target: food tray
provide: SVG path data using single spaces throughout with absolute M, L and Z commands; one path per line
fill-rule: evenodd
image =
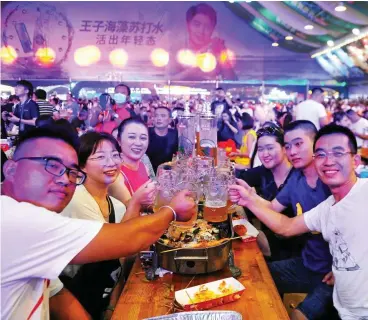
M 196 293 L 198 293 L 201 285 L 181 290 L 175 292 L 175 300 L 183 307 L 185 311 L 202 310 L 208 309 L 238 300 L 239 300 L 245 288 L 241 283 L 234 278 L 230 277 L 230 278 L 223 279 L 211 282 L 204 284 L 207 289 L 212 291 L 215 295 L 222 295 L 223 296 L 212 298 L 207 299 L 209 300 L 199 301 L 196 298 Z M 222 282 L 225 282 L 227 288 L 231 287 L 231 293 L 223 295 L 224 294 L 219 290 L 219 287 Z
M 237 225 L 243 225 L 247 228 L 247 232 L 245 236 L 242 237 L 242 241 L 244 242 L 248 242 L 255 241 L 259 233 L 259 231 L 247 220 L 243 218 L 241 219 L 234 219 L 232 220 L 233 226 L 234 227 Z
M 184 312 L 161 316 L 143 319 L 146 320 L 242 320 L 242 316 L 238 312 L 230 311 L 194 311 L 190 312 Z

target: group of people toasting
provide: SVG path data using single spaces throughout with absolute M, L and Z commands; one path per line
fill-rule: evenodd
M 147 132 L 141 123 L 127 119 L 119 127 L 116 139 L 108 133 L 89 132 L 79 138 L 64 123 L 35 129 L 22 136 L 12 159 L 4 164 L 5 181 L 2 186 L 2 257 L 1 304 L 3 317 L 7 319 L 43 319 L 49 315 L 61 318 L 84 319 L 110 317 L 121 293 L 128 270 L 128 263 L 120 258 L 132 256 L 156 241 L 173 221 L 189 221 L 196 210 L 196 205 L 187 189 L 177 193 L 168 204 L 161 207 L 153 214 L 140 216 L 141 208 L 153 203 L 156 186 L 148 179 L 149 172 L 145 167 L 139 172 L 140 162 L 146 150 Z M 240 172 L 235 184 L 229 185 L 229 198 L 232 202 L 245 207 L 263 223 L 265 254 L 269 256 L 269 267 L 280 294 L 291 292 L 306 292 L 308 297 L 292 312 L 293 319 L 363 319 L 368 318 L 368 236 L 365 230 L 368 222 L 364 199 L 368 193 L 368 180 L 356 178 L 355 169 L 360 163 L 355 136 L 348 128 L 336 125 L 328 125 L 319 130 L 310 121 L 298 120 L 291 123 L 283 129 L 272 125 L 261 128 L 257 133 L 257 153 L 263 166 Z M 133 148 L 134 140 L 139 140 L 140 148 Z M 139 173 L 140 178 L 135 178 L 129 169 Z M 124 170 L 120 167 L 123 159 L 128 165 Z

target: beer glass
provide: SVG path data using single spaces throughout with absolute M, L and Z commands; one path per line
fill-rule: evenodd
M 204 219 L 210 222 L 222 222 L 227 220 L 227 211 L 228 189 L 228 183 L 224 176 L 215 174 L 209 177 L 207 186 L 205 188 L 205 202 L 203 214 Z
M 173 166 L 172 163 L 168 162 L 160 165 L 157 170 L 157 180 L 158 182 L 157 193 L 153 209 L 154 212 L 158 211 L 160 207 L 164 206 L 169 204 L 172 198 L 175 193 L 175 188 L 177 184 L 177 179 L 178 175 Z

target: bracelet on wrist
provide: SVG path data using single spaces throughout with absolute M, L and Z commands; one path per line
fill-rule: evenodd
M 163 207 L 162 205 L 159 209 L 159 210 L 163 208 L 167 208 L 171 210 L 173 214 L 174 218 L 173 221 L 176 221 L 177 219 L 177 215 L 175 211 L 171 206 L 165 205 Z

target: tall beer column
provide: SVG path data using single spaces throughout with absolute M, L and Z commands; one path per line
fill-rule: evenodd
M 180 158 L 187 158 L 195 155 L 195 149 L 196 127 L 196 122 L 195 115 L 190 112 L 188 104 L 185 107 L 184 113 L 178 117 L 178 131 L 179 145 L 178 152 Z
M 199 119 L 199 140 L 197 152 L 198 155 L 212 157 L 216 166 L 217 162 L 217 120 L 216 116 L 212 114 L 210 104 L 206 104 L 204 112 L 200 114 Z

